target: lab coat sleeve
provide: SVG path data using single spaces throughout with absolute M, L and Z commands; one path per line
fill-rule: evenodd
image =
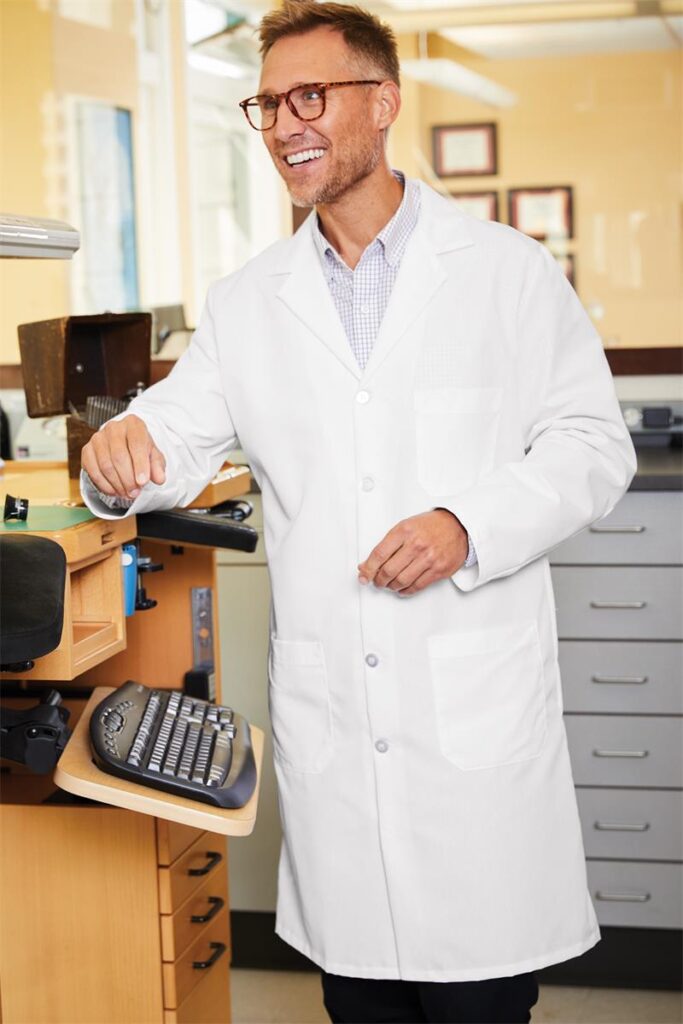
M 521 460 L 504 463 L 480 478 L 474 485 L 444 502 L 469 533 L 477 553 L 477 564 L 458 569 L 451 579 L 460 590 L 467 591 L 512 574 L 612 511 L 627 489 L 636 471 L 636 453 L 622 415 L 601 340 L 564 273 L 546 247 L 539 244 L 531 254 L 535 261 L 519 299 L 517 325 L 517 384 L 523 428 L 525 456 Z
M 213 285 L 209 292 L 198 326 L 188 347 L 166 378 L 148 389 L 132 401 L 127 411 L 116 419 L 135 413 L 145 422 L 154 442 L 166 459 L 166 481 L 160 485 L 150 482 L 142 488 L 140 495 L 125 508 L 108 508 L 85 472 L 81 471 L 81 492 L 85 503 L 97 516 L 107 519 L 121 518 L 157 509 L 166 509 L 188 505 L 215 475 L 229 450 L 237 445 L 238 441 L 222 387 L 217 345 L 217 326 L 213 316 Z

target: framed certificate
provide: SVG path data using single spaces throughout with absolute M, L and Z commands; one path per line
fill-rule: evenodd
M 574 253 L 568 253 L 567 254 L 556 256 L 556 260 L 562 269 L 571 285 L 572 285 L 576 291 L 576 258 Z
M 499 221 L 499 208 L 498 193 L 494 191 L 483 191 L 479 192 L 450 192 L 460 209 L 482 220 Z
M 488 175 L 497 175 L 497 125 L 493 123 L 464 123 L 464 124 L 433 126 L 432 131 L 433 164 L 436 174 L 441 177 Z
M 544 240 L 548 238 L 573 238 L 573 202 L 571 185 L 546 187 L 515 188 L 508 191 L 509 223 L 517 229 L 538 240 Z

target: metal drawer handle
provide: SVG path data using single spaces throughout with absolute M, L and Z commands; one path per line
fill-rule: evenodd
M 200 915 L 191 915 L 191 923 L 205 923 L 209 921 L 218 914 L 225 904 L 225 902 L 222 897 L 209 896 L 208 901 L 212 906 L 208 913 Z
M 202 970 L 212 967 L 216 962 L 225 952 L 227 948 L 226 944 L 221 942 L 210 942 L 209 945 L 214 951 L 208 960 L 200 961 L 193 961 L 193 969 Z
M 590 607 L 598 609 L 640 609 L 646 607 L 646 601 L 594 601 L 590 601 Z
M 646 902 L 652 898 L 650 892 L 640 893 L 618 892 L 607 892 L 597 891 L 595 895 L 598 900 L 609 901 L 644 902 Z
M 643 684 L 648 681 L 648 676 L 628 677 L 617 677 L 594 675 L 590 677 L 593 683 Z
M 616 758 L 620 757 L 631 758 L 646 758 L 649 754 L 649 750 L 623 750 L 605 750 L 593 749 L 593 755 L 597 757 L 612 757 Z
M 188 869 L 188 876 L 203 876 L 208 874 L 222 859 L 222 854 L 219 852 L 213 852 L 208 851 L 204 854 L 208 859 L 206 865 L 201 868 Z
M 605 525 L 603 526 L 590 526 L 588 531 L 595 533 L 641 533 L 645 531 L 646 527 L 643 525 L 626 525 L 622 526 L 616 525 Z
M 593 825 L 596 830 L 619 831 L 646 832 L 650 827 L 650 822 L 638 823 L 601 822 L 596 820 Z

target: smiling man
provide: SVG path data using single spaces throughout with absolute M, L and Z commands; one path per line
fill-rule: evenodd
M 357 7 L 288 0 L 261 22 L 263 65 L 259 93 L 240 104 L 252 127 L 260 133 L 294 203 L 316 207 L 298 232 L 211 286 L 198 331 L 169 377 L 134 400 L 128 413 L 105 425 L 83 450 L 83 493 L 91 509 L 110 517 L 190 503 L 239 440 L 262 492 L 271 589 L 269 698 L 283 834 L 278 880 L 277 933 L 321 968 L 325 1004 L 333 1021 L 527 1022 L 538 992 L 535 970 L 584 953 L 601 937 L 590 898 L 562 712 L 556 624 L 548 552 L 613 509 L 635 474 L 635 452 L 622 419 L 599 336 L 547 248 L 507 226 L 474 220 L 426 186 L 391 169 L 386 157 L 386 136 L 400 109 L 398 60 L 391 30 Z

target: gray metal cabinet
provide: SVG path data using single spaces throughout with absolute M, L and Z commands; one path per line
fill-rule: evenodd
M 600 924 L 676 930 L 683 925 L 683 492 L 628 492 L 609 515 L 552 551 L 550 562 L 556 602 L 565 720 L 584 838 L 589 885 Z

